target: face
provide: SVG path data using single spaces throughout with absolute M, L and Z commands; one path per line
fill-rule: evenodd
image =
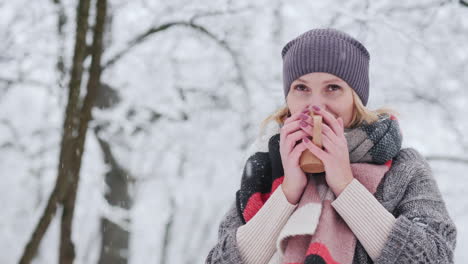
M 331 113 L 335 118 L 342 117 L 345 129 L 350 124 L 353 114 L 354 108 L 352 92 L 352 88 L 344 81 L 335 75 L 323 72 L 314 72 L 302 76 L 294 81 L 292 83 L 286 99 L 288 107 L 290 110 L 291 114 L 304 110 L 307 106 L 311 106 L 315 105 Z

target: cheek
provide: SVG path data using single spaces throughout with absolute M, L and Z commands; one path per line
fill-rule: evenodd
M 343 124 L 345 128 L 350 124 L 353 114 L 353 109 L 352 109 L 350 110 L 349 110 L 345 112 L 344 112 L 340 115 L 343 119 Z
M 331 111 L 333 115 L 334 115 L 336 119 L 340 117 L 343 119 L 343 123 L 345 127 L 350 121 L 352 117 L 352 108 L 350 109 L 346 107 L 347 108 L 340 106 L 332 108 L 330 107 L 329 111 Z
M 300 112 L 305 109 L 306 105 L 307 107 L 307 102 L 302 101 L 304 100 L 299 100 L 293 96 L 288 96 L 286 102 L 291 114 L 296 114 L 294 113 Z
M 339 115 L 343 117 L 344 121 L 346 121 L 346 119 L 350 119 L 352 117 L 354 106 L 352 97 L 350 98 L 343 98 L 343 100 L 341 100 L 340 104 L 337 105 L 337 111 L 339 111 Z

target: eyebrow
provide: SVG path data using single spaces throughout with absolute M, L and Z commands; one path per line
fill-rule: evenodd
M 341 80 L 334 78 L 336 79 L 332 79 L 324 81 L 323 83 L 339 82 L 341 82 Z M 300 81 L 304 83 L 308 83 L 306 81 L 300 78 L 297 80 Z

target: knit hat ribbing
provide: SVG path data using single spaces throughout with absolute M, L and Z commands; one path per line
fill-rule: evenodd
M 346 33 L 332 28 L 319 28 L 310 30 L 300 35 L 286 44 L 282 50 L 281 54 L 283 59 L 283 82 L 285 99 L 287 96 L 292 82 L 303 75 L 314 72 L 326 72 L 337 76 L 346 82 L 359 96 L 364 106 L 367 105 L 369 94 L 369 65 L 370 55 L 366 48 L 357 40 Z

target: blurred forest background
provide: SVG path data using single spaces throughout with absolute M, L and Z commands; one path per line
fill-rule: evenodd
M 347 32 L 363 42 L 371 53 L 369 109 L 389 106 L 399 111 L 404 140 L 403 147 L 414 147 L 428 159 L 458 230 L 456 263 L 465 263 L 468 258 L 468 200 L 465 195 L 468 188 L 468 106 L 468 2 L 461 0 L 372 1 L 368 0 L 333 1 L 237 0 L 204 1 L 198 0 L 73 0 L 0 0 L 0 169 L 2 176 L 0 187 L 0 263 L 202 263 L 216 242 L 219 222 L 235 198 L 244 164 L 245 153 L 258 133 L 260 121 L 283 105 L 281 49 L 286 42 L 303 32 L 316 27 L 333 27 Z

